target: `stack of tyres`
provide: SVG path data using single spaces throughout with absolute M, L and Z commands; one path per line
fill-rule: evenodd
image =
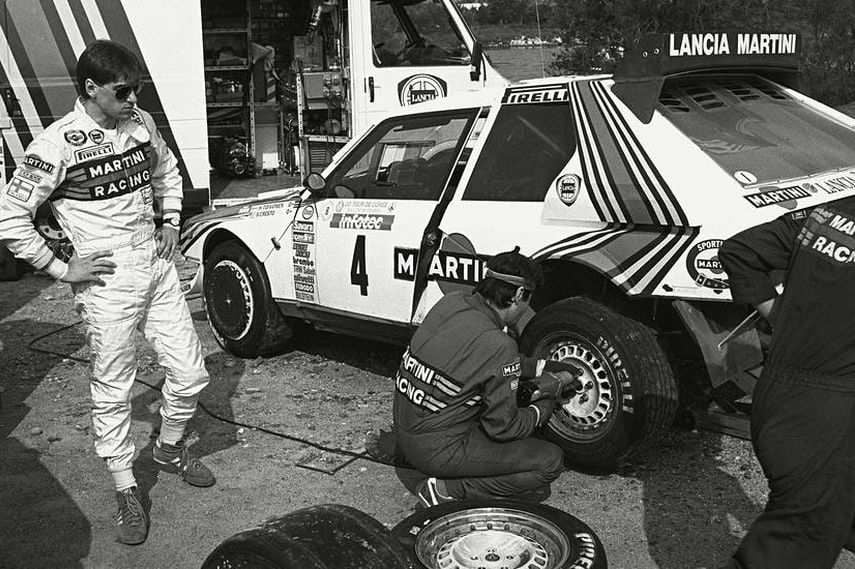
M 592 529 L 574 516 L 546 505 L 522 503 L 510 500 L 453 502 L 421 510 L 403 520 L 390 531 L 372 517 L 351 507 L 340 505 L 321 505 L 295 511 L 228 538 L 211 553 L 201 569 L 460 569 L 480 568 L 501 569 L 608 569 L 605 552 L 601 542 Z

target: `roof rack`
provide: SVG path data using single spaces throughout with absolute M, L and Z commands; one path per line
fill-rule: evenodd
M 627 52 L 615 71 L 613 91 L 633 112 L 644 123 L 649 123 L 656 107 L 663 84 L 667 78 L 698 72 L 754 72 L 789 87 L 798 88 L 800 65 L 801 39 L 797 33 L 770 33 L 719 32 L 715 33 L 679 33 L 649 34 L 643 37 L 632 50 Z

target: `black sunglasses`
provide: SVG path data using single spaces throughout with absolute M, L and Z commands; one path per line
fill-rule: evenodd
M 139 95 L 143 88 L 143 84 L 137 83 L 135 84 L 125 84 L 113 86 L 112 89 L 114 95 L 117 100 L 126 101 L 132 93 Z M 104 85 L 99 85 L 96 83 L 97 86 L 104 87 Z

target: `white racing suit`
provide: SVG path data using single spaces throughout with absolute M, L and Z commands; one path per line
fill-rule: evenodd
M 135 448 L 129 433 L 131 420 L 130 396 L 137 369 L 134 331 L 141 330 L 157 351 L 159 363 L 167 369 L 162 394 L 161 414 L 165 423 L 184 425 L 194 414 L 199 392 L 209 383 L 201 349 L 180 285 L 174 261 L 158 258 L 154 236 L 154 199 L 159 201 L 164 210 L 181 210 L 182 182 L 175 158 L 156 129 L 151 116 L 135 109 L 132 119 L 120 122 L 115 130 L 104 130 L 88 115 L 79 99 L 73 111 L 52 124 L 28 146 L 25 157 L 0 195 L 0 240 L 17 256 L 57 278 L 62 276 L 67 265 L 52 253 L 31 222 L 39 205 L 49 200 L 58 221 L 81 258 L 101 250 L 112 251 L 116 268 L 114 274 L 101 275 L 106 284 L 83 283 L 73 285 L 76 307 L 85 325 L 87 341 L 91 351 L 91 391 L 96 454 L 106 459 L 110 471 L 131 469 Z

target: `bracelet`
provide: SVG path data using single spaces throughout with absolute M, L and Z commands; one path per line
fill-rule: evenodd
M 533 409 L 535 409 L 534 410 L 536 414 L 536 426 L 540 426 L 541 413 L 539 409 L 536 405 L 530 403 L 529 407 Z

